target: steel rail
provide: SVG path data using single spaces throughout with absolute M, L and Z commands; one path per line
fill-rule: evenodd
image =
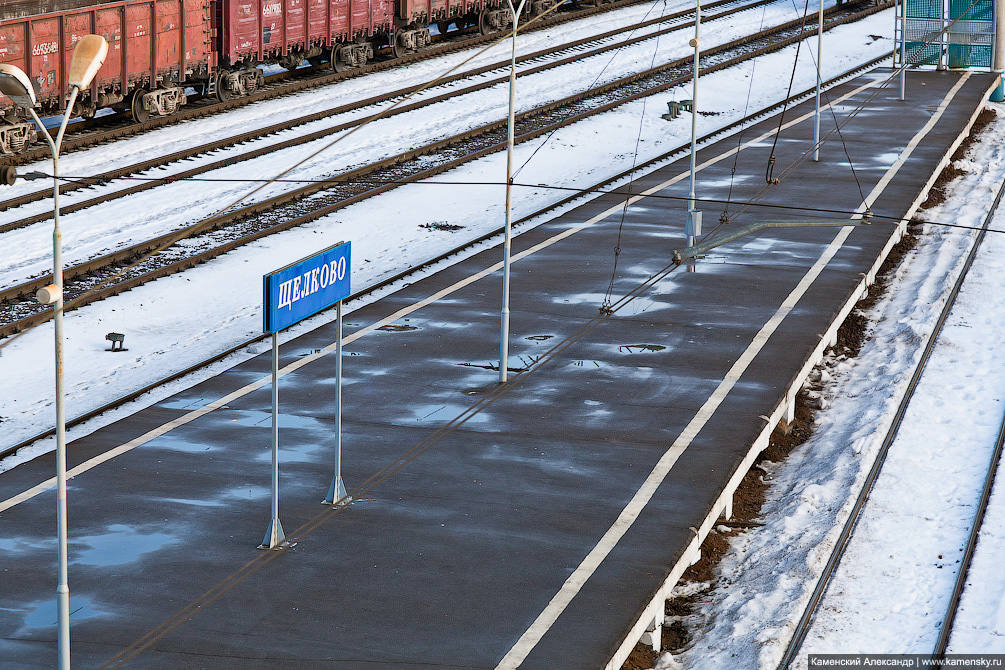
M 988 230 L 992 219 L 998 208 L 1005 193 L 1005 182 L 1003 182 L 978 234 L 932 331 L 929 336 L 919 361 L 910 380 L 904 396 L 899 404 L 892 423 L 885 436 L 875 460 L 866 478 L 829 558 L 778 665 L 778 670 L 787 670 L 794 660 L 807 634 L 814 615 L 832 578 L 838 567 L 873 487 L 881 471 L 890 448 L 900 429 L 909 404 L 914 395 L 944 326 Z M 1003 434 L 999 433 L 997 452 L 1000 457 Z
M 997 471 L 1000 464 L 1005 443 L 1005 414 L 1003 414 L 992 454 L 989 462 L 975 514 L 969 532 L 960 568 L 957 573 L 950 599 L 932 655 L 933 663 L 932 667 L 937 669 L 942 667 L 941 661 L 946 653 L 955 617 L 964 588 L 994 485 Z M 997 207 L 1005 190 L 1005 183 L 997 196 L 993 209 Z M 982 242 L 988 227 L 986 223 L 984 228 L 978 233 Z
M 997 471 L 1000 464 L 1005 443 L 1005 415 L 1003 415 L 996 441 L 978 503 L 978 508 L 975 514 L 968 537 L 961 567 L 957 574 L 950 600 L 932 656 L 933 662 L 932 667 L 937 669 L 942 667 L 941 661 L 946 652 L 955 617 L 976 548 L 977 543 L 994 485 Z
M 256 140 L 304 125 L 367 107 L 406 97 L 421 89 L 426 84 L 418 84 L 267 126 L 189 148 L 61 185 L 60 194 L 88 188 L 223 149 Z M 166 178 L 153 180 L 109 194 L 88 199 L 62 208 L 63 213 L 70 213 L 181 179 L 186 179 L 223 167 L 319 139 L 366 124 L 377 118 L 388 118 L 454 97 L 473 93 L 507 81 L 508 74 L 391 110 L 370 115 L 230 158 L 189 169 Z M 524 55 L 517 60 L 522 63 L 574 50 L 585 45 L 655 24 L 679 20 L 695 13 L 690 10 L 654 19 Z M 582 52 L 518 72 L 518 77 L 531 75 L 661 36 L 693 25 L 693 21 Z M 502 61 L 448 76 L 437 82 L 438 87 L 509 67 L 509 61 Z M 712 6 L 739 5 L 706 18 L 705 22 L 726 17 L 778 0 L 759 0 L 741 5 L 738 0 L 719 0 Z M 51 189 L 25 194 L 0 202 L 0 212 L 51 197 Z M 0 234 L 51 219 L 51 211 L 0 224 Z
M 266 200 L 218 216 L 67 268 L 65 274 L 69 281 L 120 264 L 129 262 L 157 250 L 162 250 L 179 240 L 223 228 L 301 200 L 320 191 L 331 188 L 333 183 L 377 181 L 374 176 L 378 170 L 387 170 L 410 160 L 441 152 L 458 143 L 484 137 L 505 127 L 506 120 L 500 120 L 342 174 L 337 179 L 312 183 Z M 191 267 L 268 234 L 279 232 L 310 221 L 400 185 L 401 179 L 394 180 L 308 214 L 286 214 L 281 222 L 152 271 L 100 289 L 79 297 L 85 290 L 68 287 L 64 290 L 73 298 L 67 301 L 66 309 L 74 309 L 95 300 L 117 294 L 151 280 Z M 687 65 L 689 58 L 683 58 L 640 73 L 634 74 L 579 94 L 546 104 L 518 115 L 520 122 L 580 103 Z M 560 127 L 609 110 L 632 100 L 666 90 L 690 79 L 690 72 L 655 86 L 646 86 L 634 93 L 602 104 L 590 105 L 584 110 L 520 135 L 518 142 L 525 142 Z M 425 169 L 408 176 L 408 182 L 425 179 L 486 155 L 499 151 L 504 143 L 500 140 L 435 167 Z M 7 304 L 26 300 L 25 309 L 32 309 L 30 298 L 39 287 L 47 285 L 49 275 L 43 275 L 0 291 L 0 302 Z M 799 33 L 755 50 L 719 62 L 702 70 L 705 74 L 727 68 L 766 52 L 779 49 L 801 39 L 805 33 Z M 705 52 L 708 59 L 800 25 L 797 20 L 738 39 Z M 4 337 L 45 321 L 45 311 L 36 312 L 0 325 L 0 337 Z M 833 21 L 829 28 L 884 9 L 880 6 Z
M 67 421 L 69 429 L 135 400 L 160 387 L 180 379 L 216 363 L 250 346 L 266 340 L 268 335 L 260 335 L 242 342 L 186 368 L 168 375 Z M 604 192 L 606 188 L 642 171 L 650 169 L 678 156 L 688 149 L 689 145 L 678 147 L 540 209 L 514 222 L 515 227 L 522 226 L 557 209 L 590 195 Z M 503 227 L 499 228 L 467 241 L 451 249 L 353 293 L 345 302 L 358 300 L 438 264 L 456 255 L 503 234 Z M 811 96 L 815 89 L 811 89 L 765 107 L 702 137 L 699 141 L 703 143 L 764 117 L 785 105 Z M 823 84 L 829 87 L 874 67 L 891 56 L 889 52 L 864 63 L 860 64 L 827 81 Z M 0 447 L 0 458 L 6 458 L 26 446 L 52 435 L 54 431 L 49 429 L 8 447 Z

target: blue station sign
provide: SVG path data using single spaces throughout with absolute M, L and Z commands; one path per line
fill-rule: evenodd
M 270 334 L 278 332 L 335 304 L 350 295 L 350 242 L 341 242 L 324 250 L 264 276 L 264 332 Z

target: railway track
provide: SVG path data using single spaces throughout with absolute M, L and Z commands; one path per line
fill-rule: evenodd
M 332 108 L 271 124 L 212 142 L 208 142 L 61 185 L 60 193 L 65 194 L 103 184 L 260 139 L 331 118 L 399 100 L 417 92 L 422 88 L 421 84 L 393 90 Z M 652 39 L 693 26 L 693 10 L 687 10 L 621 27 L 518 57 L 517 62 L 521 64 L 545 61 L 518 73 L 518 78 L 557 68 L 572 62 Z M 437 82 L 437 87 L 447 90 L 443 94 L 383 113 L 383 117 L 402 114 L 452 97 L 473 93 L 508 81 L 509 59 L 446 76 Z M 169 179 L 153 180 L 134 187 L 61 207 L 62 213 L 71 213 L 119 197 L 151 189 L 173 180 L 189 179 L 233 163 L 234 159 L 228 158 L 177 173 Z M 375 119 L 376 113 L 246 153 L 238 160 L 247 160 L 358 127 Z M 704 23 L 725 18 L 746 10 L 773 3 L 777 0 L 717 0 L 704 10 L 722 10 L 703 18 Z M 51 187 L 0 202 L 0 212 L 50 198 Z M 0 224 L 0 234 L 50 219 L 51 211 Z M 477 79 L 494 72 L 502 73 L 461 89 L 451 89 L 450 85 L 460 81 Z M 607 41 L 619 36 L 632 34 L 662 24 L 669 24 L 663 28 L 614 43 Z
M 884 438 L 874 463 L 868 474 L 822 573 L 800 618 L 778 666 L 778 670 L 788 670 L 795 661 L 829 585 L 837 570 L 884 464 L 887 455 L 901 427 L 909 405 L 915 394 L 943 329 L 989 229 L 990 224 L 1005 194 L 1005 182 L 999 190 L 945 303 L 910 380 L 906 393 L 899 404 L 893 421 Z M 988 504 L 1005 443 L 1005 415 L 999 426 L 979 498 L 974 505 L 975 511 L 947 608 L 939 627 L 939 634 L 931 654 L 933 668 L 942 667 L 938 662 L 946 653 L 953 624 Z
M 70 126 L 62 146 L 64 154 L 143 132 L 240 108 L 253 103 L 269 100 L 373 73 L 386 71 L 394 68 L 488 44 L 499 38 L 500 33 L 479 34 L 470 27 L 438 36 L 432 45 L 421 50 L 396 57 L 390 56 L 373 61 L 363 66 L 338 73 L 325 66 L 311 66 L 292 71 L 279 72 L 268 75 L 262 88 L 250 95 L 222 102 L 208 96 L 191 96 L 188 104 L 172 115 L 152 118 L 142 123 L 135 123 L 128 112 L 78 121 Z M 544 30 L 568 22 L 640 4 L 644 0 L 614 0 L 593 5 L 582 3 L 566 3 L 560 10 L 520 30 L 526 32 Z M 46 148 L 41 145 L 16 156 L 5 157 L 5 162 L 12 165 L 20 165 L 44 159 L 48 156 Z M 714 3 L 726 4 L 735 0 Z
M 237 208 L 198 223 L 65 269 L 66 309 L 72 309 L 197 265 L 261 237 L 312 221 L 354 203 L 406 183 L 426 179 L 504 148 L 506 124 L 502 119 L 356 169 L 325 182 L 313 183 L 245 207 Z M 639 98 L 670 89 L 690 80 L 690 58 L 683 58 L 522 113 L 517 120 L 517 142 L 526 141 Z M 709 49 L 702 55 L 702 75 L 732 66 L 754 57 L 801 40 L 801 22 L 797 20 Z M 3 290 L 0 295 L 0 336 L 7 336 L 47 320 L 52 313 L 32 299 L 34 292 L 51 281 L 48 274 Z M 886 8 L 881 6 L 855 10 L 847 6 L 829 15 L 828 29 Z M 185 246 L 172 246 L 183 238 Z

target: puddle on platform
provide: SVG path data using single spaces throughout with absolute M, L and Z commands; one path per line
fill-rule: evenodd
M 57 623 L 57 605 L 55 597 L 50 600 L 36 601 L 27 605 L 22 611 L 27 611 L 23 627 L 30 628 L 42 628 L 55 627 Z M 93 607 L 89 601 L 78 596 L 71 595 L 69 599 L 69 607 L 71 623 L 104 615 L 106 613 Z
M 121 565 L 136 561 L 144 554 L 156 551 L 167 545 L 179 541 L 175 536 L 157 532 L 144 533 L 129 525 L 117 524 L 109 527 L 109 533 L 75 538 L 73 542 L 74 548 L 73 552 L 77 556 L 70 562 L 77 564 L 96 566 Z M 86 548 L 78 549 L 82 545 Z
M 162 408 L 184 410 L 196 410 L 202 408 L 210 402 L 208 398 L 172 398 L 158 404 L 158 406 Z
M 149 448 L 177 451 L 187 453 L 202 453 L 216 450 L 216 448 L 210 445 L 201 442 L 189 440 L 173 433 L 168 433 L 157 438 L 149 443 Z
M 223 493 L 219 498 L 224 499 L 249 500 L 259 500 L 271 497 L 271 488 L 266 486 L 251 485 L 247 486 L 235 487 Z
M 271 428 L 272 415 L 270 411 L 229 410 L 226 414 L 220 413 L 220 418 L 238 425 L 250 427 Z M 281 411 L 278 418 L 280 429 L 294 428 L 310 430 L 326 430 L 324 424 L 315 417 L 284 413 Z M 280 406 L 282 409 L 282 386 L 280 382 Z
M 594 305 L 601 306 L 606 298 L 606 294 L 596 293 L 581 293 L 568 295 L 570 294 L 555 296 L 551 302 L 569 304 L 581 304 Z
M 620 353 L 630 354 L 658 352 L 666 349 L 666 346 L 651 344 L 632 344 L 630 345 L 620 345 L 618 349 Z
M 532 336 L 527 336 L 525 339 L 533 341 L 545 341 L 554 337 L 554 335 L 534 335 Z
M 468 409 L 465 405 L 446 403 L 448 404 L 433 403 L 433 404 L 422 405 L 411 408 L 415 421 L 426 422 L 446 423 L 456 418 Z M 491 417 L 483 412 L 479 412 L 468 418 L 464 425 L 477 424 L 485 425 L 491 421 Z
M 405 332 L 418 330 L 418 327 L 409 325 L 401 324 L 388 324 L 375 329 L 379 331 L 392 332 Z
M 607 368 L 607 364 L 603 362 L 594 360 L 573 360 L 564 367 L 569 367 L 587 369 Z
M 40 541 L 36 540 L 28 540 L 24 538 L 10 537 L 5 538 L 0 538 L 0 551 L 15 553 L 24 552 L 43 549 L 47 550 L 55 547 L 55 538 Z
M 213 496 L 202 499 L 168 498 L 160 498 L 159 502 L 163 504 L 173 504 L 186 505 L 194 507 L 225 507 L 237 500 L 241 501 L 267 499 L 271 494 L 271 488 L 264 486 L 247 486 L 231 488 Z M 280 455 L 281 467 L 284 462 L 289 462 L 296 459 L 285 458 L 289 454 L 284 454 L 280 444 L 281 451 Z M 271 461 L 271 445 L 265 452 L 264 460 Z
M 194 506 L 201 507 L 218 507 L 223 506 L 223 503 L 213 499 L 193 499 L 171 498 L 161 498 L 160 503 L 171 503 Z
M 463 393 L 468 396 L 475 396 L 483 394 L 498 388 L 499 384 L 498 382 L 492 382 L 494 383 L 478 386 L 476 386 L 464 389 Z
M 325 444 L 291 444 L 289 440 L 285 442 L 281 433 L 279 443 L 279 455 L 280 463 L 312 463 L 318 461 L 317 452 L 328 448 Z M 272 446 L 271 441 L 266 448 L 255 456 L 255 461 L 262 463 L 271 463 L 272 455 Z M 331 428 L 334 432 L 334 418 Z M 282 422 L 279 426 L 282 430 Z

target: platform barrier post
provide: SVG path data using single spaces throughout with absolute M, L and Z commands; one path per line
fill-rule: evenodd
M 1000 102 L 1005 100 L 1005 82 L 1002 78 L 1002 74 L 1005 70 L 1005 0 L 995 0 L 994 7 L 994 44 L 992 70 L 999 75 L 999 83 L 989 98 L 993 102 Z

